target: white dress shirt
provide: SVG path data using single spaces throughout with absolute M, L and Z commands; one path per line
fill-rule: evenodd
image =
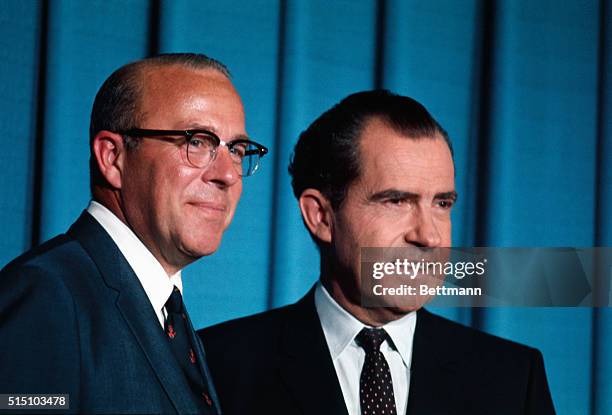
M 158 318 L 160 325 L 164 328 L 165 312 L 164 306 L 175 286 L 182 292 L 181 271 L 169 277 L 159 262 L 129 227 L 118 218 L 108 209 L 99 203 L 91 200 L 87 210 L 111 237 L 129 264 L 139 280 Z
M 370 327 L 365 325 L 337 304 L 322 284 L 318 281 L 315 291 L 315 305 L 341 388 L 349 415 L 361 415 L 359 388 L 360 376 L 365 358 L 365 351 L 356 343 L 355 338 L 364 327 Z M 397 414 L 405 414 L 407 407 L 414 330 L 416 325 L 416 312 L 412 312 L 399 319 L 382 326 L 391 338 L 395 348 L 386 341 L 381 345 L 380 350 L 389 364 L 397 410 Z

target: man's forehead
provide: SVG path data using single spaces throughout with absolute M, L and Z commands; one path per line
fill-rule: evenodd
M 232 113 L 231 119 L 244 125 L 244 113 L 241 99 L 231 82 L 224 74 L 213 68 L 206 68 L 202 69 L 173 64 L 148 68 L 143 72 L 138 103 L 142 119 L 151 116 L 157 117 L 162 113 L 169 111 L 176 116 L 180 115 L 180 128 L 197 128 L 196 123 L 206 129 L 212 130 L 215 126 L 208 117 L 223 117 L 223 125 L 230 121 L 227 117 Z M 206 119 L 202 119 L 203 114 L 207 115 Z
M 419 187 L 432 187 L 431 191 L 454 191 L 454 168 L 451 154 L 447 144 L 441 135 L 417 138 L 407 137 L 396 131 L 380 120 L 371 120 L 364 129 L 360 141 L 360 181 L 366 182 L 368 187 L 372 189 L 395 188 L 399 190 L 414 191 Z
M 433 167 L 441 163 L 448 167 L 448 161 L 452 161 L 452 155 L 448 144 L 438 131 L 432 136 L 410 137 L 389 126 L 386 122 L 378 118 L 373 118 L 367 122 L 360 135 L 359 142 L 360 158 L 362 162 L 367 161 L 385 162 L 389 163 L 393 161 L 402 162 L 408 162 L 417 166 L 421 165 Z

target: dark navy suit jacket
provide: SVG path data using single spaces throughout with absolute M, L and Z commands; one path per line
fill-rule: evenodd
M 176 361 L 154 311 L 137 277 L 106 231 L 85 211 L 68 232 L 55 238 L 14 260 L 0 272 L 0 393 L 38 393 L 69 394 L 70 412 L 102 413 L 201 413 L 202 398 L 192 393 L 186 379 Z M 194 339 L 197 358 L 210 381 L 203 349 L 198 339 Z M 213 385 L 209 382 L 208 388 L 216 405 L 218 401 Z
M 314 289 L 301 300 L 295 304 L 256 315 L 220 324 L 197 332 L 203 337 L 224 415 L 260 414 L 277 415 L 348 415 L 340 386 L 314 303 Z M 542 415 L 555 414 L 547 382 L 541 353 L 537 350 L 465 327 L 421 309 L 418 313 L 413 343 L 413 351 L 407 413 L 411 415 L 513 415 L 517 414 Z

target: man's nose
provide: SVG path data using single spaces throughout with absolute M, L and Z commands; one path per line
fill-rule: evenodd
M 405 240 L 408 244 L 420 247 L 439 247 L 441 244 L 441 236 L 431 211 L 427 208 L 420 207 L 416 209 L 414 220 L 405 235 Z
M 211 181 L 223 187 L 228 187 L 236 183 L 241 177 L 237 170 L 241 167 L 235 164 L 229 152 L 229 150 L 226 146 L 220 145 L 217 149 L 217 153 L 214 159 L 209 166 L 205 170 L 203 174 L 202 179 L 206 181 Z

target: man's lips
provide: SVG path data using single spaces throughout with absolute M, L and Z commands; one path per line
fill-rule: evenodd
M 228 210 L 226 204 L 222 203 L 211 202 L 207 202 L 201 201 L 203 202 L 189 202 L 188 204 L 200 209 L 211 211 L 215 212 L 224 213 Z

